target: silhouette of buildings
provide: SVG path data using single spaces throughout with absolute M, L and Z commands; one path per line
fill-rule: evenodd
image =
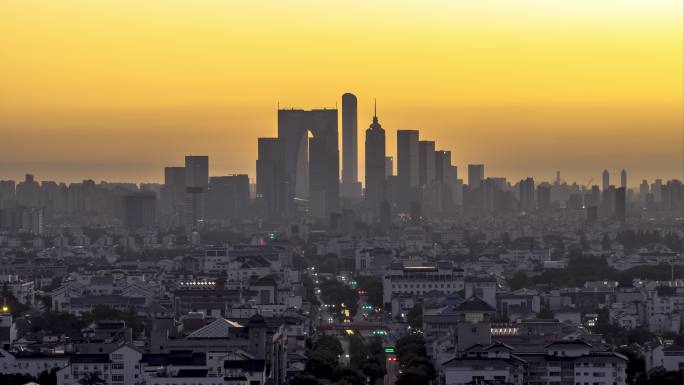
M 312 217 L 319 219 L 329 218 L 330 214 L 338 210 L 340 195 L 337 109 L 301 110 L 280 110 L 278 112 L 278 144 L 280 148 L 269 161 L 282 162 L 282 184 L 280 170 L 275 170 L 270 182 L 265 181 L 265 175 L 257 178 L 257 183 L 270 183 L 278 190 L 282 188 L 282 192 L 276 192 L 274 196 L 283 195 L 281 213 L 288 217 L 295 217 L 295 200 L 308 203 L 308 209 Z M 263 194 L 268 194 L 265 188 L 256 188 Z M 260 150 L 260 158 L 268 156 Z
M 358 129 L 357 100 L 356 96 L 350 93 L 346 93 L 342 95 L 342 156 L 342 173 L 341 196 L 345 198 L 360 198 L 361 194 L 361 185 L 358 178 Z
M 377 216 L 380 212 L 380 205 L 387 199 L 386 182 L 387 173 L 386 140 L 385 132 L 378 120 L 377 113 L 375 110 L 371 125 L 366 129 L 365 136 L 365 198 L 368 208 Z
M 420 183 L 419 174 L 419 132 L 416 130 L 397 130 L 397 177 L 398 187 L 397 205 L 400 211 L 408 212 L 412 200 L 416 199 L 415 193 Z

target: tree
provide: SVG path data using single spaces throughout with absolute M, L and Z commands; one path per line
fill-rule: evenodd
M 330 352 L 326 352 L 321 350 L 316 350 L 309 354 L 306 364 L 306 372 L 317 378 L 333 379 L 332 378 L 338 364 L 338 358 Z
M 91 373 L 87 373 L 77 382 L 81 385 L 105 385 L 106 381 L 101 378 L 99 372 L 89 372 Z
M 398 377 L 395 385 L 429 385 L 430 381 L 426 373 L 419 369 L 415 368 L 409 368 L 402 371 L 402 373 Z
M 299 374 L 293 378 L 289 381 L 289 385 L 318 385 L 320 384 L 318 380 L 316 378 L 309 374 Z
M 519 270 L 507 281 L 511 290 L 516 290 L 527 287 L 531 283 L 528 278 L 524 271 Z
M 369 378 L 369 383 L 373 384 L 379 379 L 385 376 L 386 372 L 385 363 L 382 357 L 374 357 L 365 361 L 361 366 L 361 370 L 363 374 Z
M 341 368 L 336 371 L 333 376 L 333 381 L 337 383 L 347 383 L 351 385 L 365 385 L 365 378 L 358 372 L 354 370 L 347 368 Z
M 357 278 L 359 288 L 366 291 L 367 293 L 368 302 L 374 306 L 374 307 L 379 308 L 383 306 L 383 286 L 382 281 L 379 277 L 372 276 L 368 277 L 361 277 Z
M 420 303 L 414 305 L 407 314 L 407 320 L 410 327 L 414 329 L 422 329 L 423 325 L 423 307 Z

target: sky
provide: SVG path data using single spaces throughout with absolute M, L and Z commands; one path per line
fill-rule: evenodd
M 450 150 L 464 180 L 468 163 L 484 163 L 486 176 L 506 176 L 513 182 L 527 176 L 550 181 L 560 169 L 563 180 L 597 184 L 605 167 L 617 178 L 622 167 L 628 171 L 630 185 L 636 185 L 644 178 L 681 178 L 683 145 L 682 0 L 491 0 L 469 1 L 431 0 L 412 1 L 360 0 L 329 1 L 125 0 L 3 0 L 0 4 L 0 179 L 21 179 L 25 173 L 34 173 L 37 180 L 78 181 L 84 179 L 143 182 L 163 181 L 163 166 L 182 165 L 184 155 L 210 155 L 210 175 L 247 173 L 254 179 L 257 137 L 277 135 L 277 106 L 300 108 L 336 107 L 345 91 L 356 94 L 359 102 L 359 176 L 363 178 L 363 131 L 371 122 L 374 97 L 378 99 L 378 116 L 387 133 L 389 155 L 396 153 L 396 129 L 419 129 L 421 139 L 437 141 L 437 149 Z

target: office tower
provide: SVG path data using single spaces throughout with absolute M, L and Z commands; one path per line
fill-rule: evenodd
M 208 161 L 208 156 L 185 156 L 185 167 L 186 187 L 194 187 L 207 188 L 209 180 Z
M 210 178 L 209 187 L 207 195 L 207 218 L 211 220 L 223 221 L 230 220 L 241 220 L 247 217 L 250 202 L 249 191 L 249 177 L 245 174 L 239 175 L 219 176 Z
M 683 192 L 682 182 L 678 180 L 669 180 L 666 184 L 662 189 L 662 207 L 666 209 L 681 213 Z
M 205 208 L 205 194 L 209 179 L 208 174 L 208 156 L 185 156 L 185 175 L 186 199 L 186 207 L 185 211 L 186 217 L 186 231 L 197 231 L 204 220 Z
M 31 174 L 25 174 L 25 181 L 19 182 L 16 186 L 16 197 L 20 204 L 27 207 L 38 207 L 40 204 L 40 185 L 34 180 L 34 176 Z
M 419 185 L 419 132 L 416 130 L 397 130 L 397 162 L 398 192 L 397 201 L 400 211 L 408 212 L 411 200 L 415 198 L 415 193 L 416 189 Z
M 123 196 L 123 202 L 122 206 L 123 210 L 123 225 L 130 231 L 134 231 L 142 229 L 151 229 L 155 227 L 156 221 L 156 196 L 154 193 L 146 192 L 138 192 L 134 193 L 130 193 Z
M 610 185 L 610 177 L 609 173 L 607 169 L 604 169 L 603 173 L 602 174 L 602 191 L 604 191 L 608 189 Z
M 386 156 L 385 159 L 385 173 L 386 179 L 393 175 L 394 166 L 393 157 L 391 156 Z
M 599 207 L 601 198 L 600 199 L 601 195 L 600 190 L 598 185 L 593 185 L 591 188 L 589 195 L 589 199 L 588 202 L 585 202 L 585 206 L 590 207 Z
M 468 164 L 468 185 L 471 190 L 479 188 L 484 179 L 484 164 Z
M 262 215 L 269 219 L 274 220 L 284 216 L 286 208 L 287 186 L 285 182 L 285 171 L 283 161 L 282 147 L 278 138 L 258 138 L 258 158 L 256 162 L 256 195 L 255 200 L 263 209 Z
M 561 175 L 559 170 L 556 171 L 555 183 L 556 185 L 560 185 L 561 183 Z
M 520 181 L 519 185 L 520 195 L 520 211 L 528 213 L 534 211 L 535 207 L 535 201 L 534 196 L 535 184 L 533 178 L 529 177 L 525 179 Z
M 342 152 L 342 178 L 341 193 L 343 197 L 354 198 L 360 197 L 361 193 L 361 186 L 358 177 L 358 131 L 357 126 L 358 122 L 357 111 L 357 97 L 349 92 L 342 95 Z
M 185 167 L 165 167 L 164 172 L 164 184 L 160 192 L 161 208 L 164 213 L 170 215 L 170 224 L 174 226 L 180 225 L 184 217 L 185 200 L 186 196 Z
M 663 185 L 661 179 L 656 179 L 652 185 L 651 186 L 651 193 L 653 194 L 655 203 L 656 202 L 661 202 L 662 198 L 662 189 Z
M 551 207 L 551 186 L 545 183 L 537 186 L 537 205 L 538 209 L 542 211 L 548 211 Z
M 616 189 L 615 190 L 615 214 L 617 219 L 621 222 L 625 222 L 626 218 L 626 187 L 621 187 Z
M 16 195 L 16 186 L 14 180 L 0 180 L 0 208 L 4 207 L 9 203 L 5 203 L 16 199 L 15 193 Z
M 419 141 L 419 184 L 422 186 L 426 186 L 432 184 L 435 179 L 435 141 Z
M 625 169 L 622 169 L 621 172 L 620 177 L 621 175 L 621 187 L 627 188 L 627 173 Z
M 647 181 L 648 180 L 642 180 L 642 182 L 640 185 L 640 196 L 639 198 L 642 203 L 646 201 L 646 197 L 649 195 L 650 191 L 649 185 Z
M 366 156 L 365 161 L 365 196 L 367 205 L 374 213 L 378 214 L 382 203 L 387 199 L 386 184 L 387 173 L 386 166 L 387 159 L 385 155 L 386 151 L 386 140 L 385 131 L 379 123 L 376 113 L 374 115 L 373 120 L 365 134 L 365 152 Z
M 444 183 L 446 178 L 450 177 L 450 172 L 449 168 L 451 167 L 451 152 L 449 151 L 440 150 L 435 152 L 435 180 Z
M 317 219 L 327 219 L 331 213 L 338 211 L 339 207 L 339 160 L 338 137 L 338 113 L 336 109 L 300 110 L 282 110 L 278 110 L 278 138 L 281 143 L 285 176 L 285 181 L 287 185 L 287 215 L 294 215 L 293 204 L 295 197 L 308 200 L 310 214 Z M 309 131 L 314 137 L 308 137 Z
M 612 217 L 615 213 L 615 196 L 616 190 L 614 186 L 610 185 L 602 191 L 602 211 L 604 217 Z

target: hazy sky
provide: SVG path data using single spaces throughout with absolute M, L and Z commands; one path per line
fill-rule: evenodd
M 585 183 L 593 176 L 595 183 L 606 166 L 616 177 L 623 166 L 629 171 L 630 186 L 645 177 L 682 178 L 682 0 L 563 0 L 395 1 L 373 0 L 316 1 L 140 0 L 4 0 L 0 2 L 0 179 L 17 178 L 30 171 L 40 180 L 77 180 L 88 178 L 121 181 L 162 181 L 164 165 L 181 165 L 185 154 L 210 155 L 211 175 L 248 172 L 254 178 L 257 136 L 276 136 L 276 105 L 305 108 L 334 107 L 344 92 L 355 92 L 359 101 L 359 130 L 364 130 L 371 121 L 373 97 L 377 97 L 379 118 L 387 131 L 389 156 L 396 151 L 396 129 L 420 129 L 422 139 L 437 140 L 437 148 L 450 150 L 463 178 L 468 163 L 486 163 L 486 175 L 551 179 L 558 168 L 565 179 Z M 363 175 L 363 154 L 360 150 L 359 172 Z

